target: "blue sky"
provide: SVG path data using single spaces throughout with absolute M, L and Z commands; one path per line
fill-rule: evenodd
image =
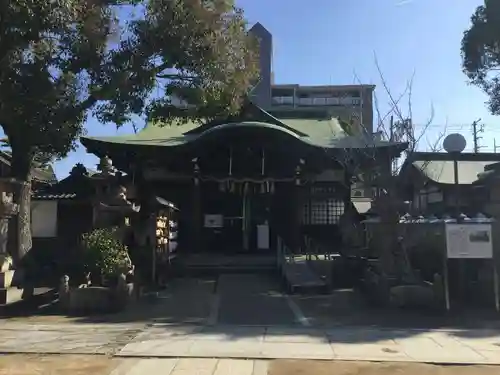
M 434 109 L 433 120 L 428 137 L 432 143 L 445 125 L 448 133 L 461 132 L 468 139 L 468 151 L 472 146 L 471 123 L 480 117 L 486 128 L 481 141 L 482 151 L 492 151 L 495 136 L 500 146 L 500 118 L 489 115 L 484 103 L 486 98 L 479 89 L 468 85 L 461 69 L 460 44 L 463 31 L 469 26 L 471 13 L 484 1 L 474 0 L 240 0 L 236 3 L 243 8 L 250 24 L 260 22 L 273 34 L 274 52 L 273 66 L 276 83 L 321 84 L 353 84 L 359 80 L 365 83 L 377 85 L 377 98 L 382 112 L 388 108 L 388 99 L 384 92 L 374 59 L 375 54 L 393 96 L 400 96 L 414 72 L 412 103 L 414 123 L 424 125 L 431 115 L 431 105 Z M 56 163 L 56 174 L 64 178 L 76 162 L 81 162 L 93 169 L 98 160 L 92 155 L 87 154 L 84 148 L 80 148 L 65 159 Z M 87 124 L 88 135 L 108 135 L 132 133 L 131 125 L 117 130 L 111 125 L 103 125 L 91 118 Z

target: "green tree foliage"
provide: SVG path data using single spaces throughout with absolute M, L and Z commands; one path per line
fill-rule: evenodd
M 131 263 L 126 246 L 117 238 L 117 228 L 104 228 L 102 229 L 96 229 L 82 236 L 82 249 L 85 269 L 94 275 L 106 277 L 115 276 L 121 273 L 125 273 L 131 268 Z
M 62 158 L 73 147 L 75 139 L 82 133 L 86 112 L 94 103 L 90 99 L 88 87 L 93 88 L 101 83 L 100 71 L 106 56 L 107 37 L 112 28 L 114 17 L 110 1 L 60 0 L 13 0 L 0 2 L 0 92 L 0 124 L 12 150 L 11 175 L 22 182 L 15 195 L 20 204 L 19 215 L 12 221 L 9 231 L 9 250 L 17 263 L 31 247 L 30 218 L 30 176 L 35 156 L 42 154 Z
M 33 164 L 42 154 L 47 160 L 66 156 L 84 130 L 85 119 L 92 111 L 100 120 L 121 125 L 136 115 L 169 118 L 186 113 L 171 107 L 172 96 L 187 100 L 196 107 L 188 115 L 198 117 L 213 117 L 235 111 L 256 74 L 255 43 L 247 34 L 242 13 L 230 0 L 9 0 L 0 2 L 0 124 L 12 150 L 11 176 L 29 184 Z M 21 204 L 20 213 L 14 222 L 19 226 L 17 244 L 9 246 L 15 259 L 20 259 L 31 247 L 29 208 L 30 188 L 21 188 L 16 195 Z
M 251 84 L 256 80 L 258 71 L 257 42 L 247 32 L 243 13 L 229 0 L 149 0 L 137 18 L 128 23 L 127 32 L 121 39 L 119 47 L 112 55 L 109 75 L 117 83 L 109 94 L 111 100 L 101 105 L 98 112 L 102 120 L 122 123 L 130 119 L 130 114 L 147 114 L 150 119 L 170 120 L 178 117 L 211 118 L 230 115 L 239 110 Z M 189 110 L 175 105 L 176 99 L 190 104 Z M 152 93 L 161 93 L 153 98 Z
M 471 18 L 471 25 L 469 29 L 464 32 L 461 49 L 463 62 L 463 69 L 469 78 L 471 83 L 481 88 L 489 97 L 488 105 L 491 112 L 496 115 L 500 114 L 500 8 L 500 0 L 485 0 L 484 5 L 478 6 Z

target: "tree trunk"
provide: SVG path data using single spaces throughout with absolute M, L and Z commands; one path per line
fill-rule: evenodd
M 384 272 L 398 279 L 407 281 L 413 279 L 413 273 L 411 268 L 403 241 L 405 236 L 401 231 L 399 222 L 400 216 L 400 210 L 399 203 L 401 201 L 396 192 L 396 187 L 391 186 L 385 190 L 388 192 L 383 197 L 380 207 L 380 216 L 382 224 L 384 227 L 384 234 L 387 238 L 387 246 L 384 250 L 381 259 L 382 265 Z
M 19 214 L 9 219 L 8 246 L 9 252 L 13 259 L 15 266 L 19 265 L 26 255 L 32 248 L 31 225 L 30 215 L 31 213 L 31 158 L 28 153 L 16 152 L 14 147 L 12 151 L 11 168 L 10 176 L 19 182 L 15 184 L 13 189 L 14 193 L 14 200 L 19 206 Z

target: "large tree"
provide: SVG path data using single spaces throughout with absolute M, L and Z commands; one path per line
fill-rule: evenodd
M 174 95 L 195 105 L 188 115 L 199 117 L 213 117 L 235 111 L 255 76 L 254 42 L 248 37 L 242 13 L 231 1 L 219 0 L 10 0 L 0 2 L 0 124 L 12 149 L 11 176 L 22 182 L 15 194 L 20 203 L 20 212 L 9 235 L 11 254 L 19 262 L 31 247 L 30 220 L 30 175 L 37 155 L 43 154 L 58 158 L 63 157 L 75 146 L 75 142 L 84 131 L 84 123 L 91 110 L 101 120 L 121 125 L 129 120 L 133 114 L 171 118 L 180 114 L 172 108 L 171 99 Z
M 242 10 L 235 7 L 233 0 L 149 0 L 137 18 L 130 22 L 117 50 L 112 53 L 109 73 L 119 84 L 114 87 L 110 100 L 98 108 L 101 120 L 121 123 L 130 120 L 130 115 L 147 113 L 148 118 L 168 120 L 191 117 L 208 119 L 237 112 L 250 87 L 258 76 L 257 43 L 247 32 Z M 173 105 L 180 102 L 189 104 L 189 108 Z
M 496 115 L 500 114 L 500 8 L 500 0 L 485 0 L 484 5 L 478 6 L 471 18 L 471 24 L 469 29 L 464 32 L 461 49 L 463 61 L 463 68 L 472 83 L 482 89 L 489 97 L 488 105 L 491 112 Z

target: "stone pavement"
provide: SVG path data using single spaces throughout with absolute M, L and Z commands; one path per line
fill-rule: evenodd
M 164 359 L 153 358 L 151 359 L 128 359 L 121 363 L 110 375 L 143 375 L 147 374 L 176 375 L 267 375 L 268 371 L 268 362 L 260 360 L 217 359 L 209 358 L 185 358 L 181 359 L 173 358 Z
M 129 324 L 78 324 L 72 323 L 50 324 L 0 323 L 0 353 L 29 353 L 52 354 L 113 354 L 125 345 L 144 329 L 145 325 Z
M 115 355 L 122 357 L 173 357 L 264 359 L 300 359 L 386 361 L 398 361 L 466 364 L 500 364 L 500 331 L 490 330 L 456 331 L 444 330 L 390 330 L 361 327 L 340 327 L 324 330 L 310 328 L 241 326 L 181 326 L 156 324 L 144 330 Z
M 109 317 L 109 321 L 92 324 L 88 319 L 42 323 L 31 320 L 0 320 L 0 353 L 109 354 L 125 359 L 127 363 L 138 363 L 142 366 L 155 366 L 138 361 L 140 357 L 164 359 L 164 364 L 175 363 L 175 371 L 181 374 L 187 362 L 174 358 L 194 359 L 210 359 L 215 372 L 220 362 L 212 358 L 242 360 L 249 362 L 231 362 L 248 370 L 255 360 L 282 359 L 299 359 L 381 361 L 401 361 L 443 363 L 500 364 L 500 329 L 395 329 L 384 329 L 369 325 L 361 326 L 333 325 L 334 320 L 326 321 L 323 329 L 314 318 L 314 310 L 303 310 L 303 304 L 280 292 L 274 279 L 260 275 L 223 275 L 216 284 L 214 280 L 178 280 L 159 296 L 157 303 L 142 305 L 142 312 Z M 220 361 L 223 369 L 229 362 Z
M 300 325 L 300 317 L 291 309 L 289 296 L 283 294 L 275 278 L 269 275 L 235 274 L 226 274 L 219 277 L 215 302 L 212 306 L 211 318 L 212 322 L 225 325 L 249 325 L 247 324 L 268 326 L 275 325 Z
M 264 360 L 269 359 L 301 359 L 379 361 L 395 361 L 467 364 L 500 364 L 500 331 L 483 329 L 469 330 L 422 330 L 384 329 L 369 327 L 339 327 L 322 330 L 306 327 L 267 326 L 189 325 L 155 324 L 149 326 L 133 324 L 76 324 L 30 325 L 19 323 L 1 323 L 0 328 L 0 353 L 107 354 L 122 358 L 154 357 L 167 359 L 182 358 L 207 358 Z

